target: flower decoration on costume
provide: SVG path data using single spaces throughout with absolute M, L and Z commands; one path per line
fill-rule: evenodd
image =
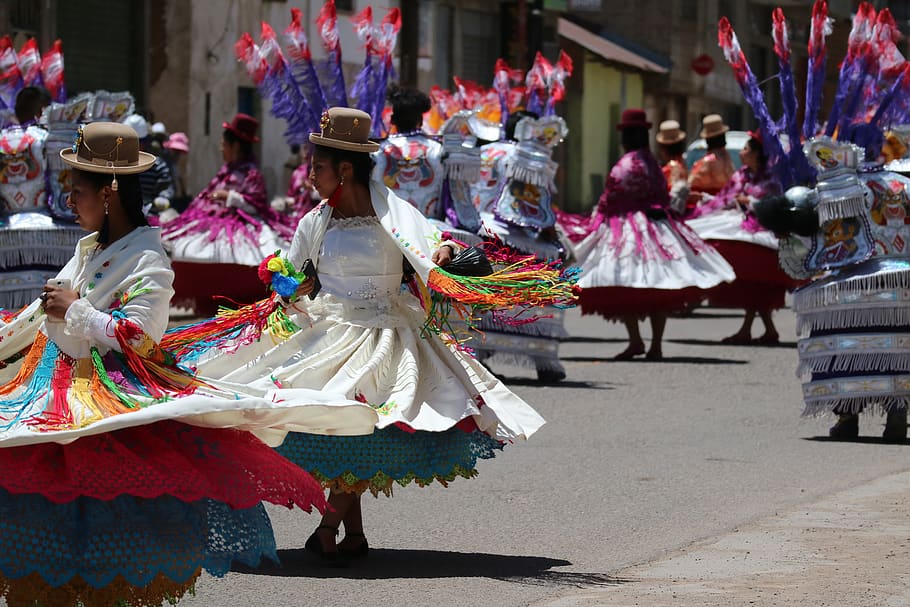
M 297 289 L 306 278 L 305 274 L 297 271 L 287 259 L 280 256 L 280 250 L 265 258 L 260 264 L 257 272 L 260 280 L 276 293 L 286 299 L 294 297 Z
M 78 153 L 78 150 L 82 142 L 83 132 L 83 128 L 79 126 L 72 148 L 73 153 L 76 154 Z
M 331 122 L 328 111 L 327 110 L 323 112 L 320 121 L 320 128 L 323 135 L 325 135 L 325 131 L 329 126 Z

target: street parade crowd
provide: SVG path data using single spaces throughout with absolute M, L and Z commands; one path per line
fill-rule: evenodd
M 690 166 L 685 157 L 689 137 L 676 119 L 655 125 L 643 109 L 626 108 L 615 126 L 623 149 L 589 215 L 567 213 L 557 190 L 553 150 L 571 135 L 558 111 L 574 66 L 564 52 L 554 64 L 539 54 L 526 74 L 497 61 L 490 88 L 456 79 L 456 90 L 423 92 L 394 84 L 391 59 L 402 20 L 396 8 L 375 25 L 368 10 L 351 19 L 368 55 L 362 71 L 348 90 L 340 64 L 335 7 L 329 0 L 317 19 L 330 70 L 318 76 L 298 9 L 280 39 L 270 25 L 237 41 L 236 53 L 273 115 L 286 122 L 285 138 L 292 152 L 283 195 L 269 197 L 257 157 L 258 119 L 242 113 L 222 118 L 221 167 L 200 193 L 187 192 L 180 171 L 190 138 L 138 114 L 129 92 L 65 93 L 61 42 L 42 57 L 32 40 L 17 52 L 7 38 L 0 44 L 0 201 L 0 521 L 0 593 L 9 605 L 159 605 L 191 590 L 202 571 L 222 577 L 236 560 L 251 566 L 278 556 L 265 502 L 322 514 L 305 546 L 318 566 L 345 567 L 370 555 L 361 497 L 475 477 L 478 459 L 492 459 L 507 445 L 529 439 L 545 421 L 489 369 L 524 364 L 545 385 L 567 378 L 559 357 L 566 307 L 624 324 L 629 342 L 613 359 L 662 361 L 662 338 L 675 317 L 703 304 L 744 310 L 742 325 L 724 344 L 775 344 L 780 337 L 772 318 L 790 292 L 797 317 L 799 368 L 806 415 L 833 414 L 832 438 L 855 438 L 860 414 L 884 414 L 886 440 L 905 441 L 910 397 L 910 198 L 910 67 L 895 46 L 899 31 L 890 13 L 862 3 L 856 15 L 830 116 L 820 115 L 828 20 L 825 0 L 816 0 L 810 31 L 804 118 L 800 125 L 786 21 L 780 8 L 772 20 L 784 116 L 774 119 L 727 18 L 718 23 L 719 43 L 756 120 L 736 158 L 728 151 L 728 127 L 720 114 L 704 115 L 699 134 L 706 153 Z M 198 320 L 176 327 L 169 317 L 173 305 L 191 309 Z M 639 324 L 647 318 L 651 331 L 646 345 Z

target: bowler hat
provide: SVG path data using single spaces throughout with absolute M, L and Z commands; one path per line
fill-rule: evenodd
M 686 132 L 681 130 L 679 122 L 675 120 L 668 120 L 660 123 L 659 127 L 659 131 L 656 136 L 656 140 L 659 144 L 666 145 L 670 145 L 678 143 L 686 139 Z
M 349 151 L 371 153 L 379 150 L 379 144 L 368 140 L 371 130 L 371 119 L 369 114 L 360 110 L 343 107 L 333 107 L 324 112 L 320 121 L 321 133 L 310 133 L 309 139 L 313 144 Z
M 718 114 L 711 114 L 704 117 L 702 121 L 702 125 L 703 127 L 700 133 L 700 137 L 704 139 L 709 139 L 725 133 L 729 130 L 728 126 L 724 124 L 723 118 Z
M 134 129 L 125 124 L 113 122 L 93 122 L 81 128 L 72 147 L 59 150 L 60 158 L 68 165 L 88 172 L 118 174 L 134 174 L 144 172 L 156 162 L 156 156 L 139 150 L 139 137 Z
M 630 108 L 623 111 L 621 117 L 621 121 L 616 125 L 617 130 L 622 130 L 626 128 L 643 128 L 648 129 L 652 126 L 651 122 L 647 121 L 646 114 L 644 110 L 636 108 Z
M 224 122 L 222 126 L 226 130 L 232 133 L 241 140 L 250 143 L 254 143 L 258 141 L 256 134 L 258 127 L 258 121 L 252 116 L 242 113 L 237 113 L 234 117 L 231 123 Z

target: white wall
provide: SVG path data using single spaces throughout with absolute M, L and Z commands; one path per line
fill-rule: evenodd
M 248 31 L 258 43 L 261 20 L 268 21 L 279 37 L 290 22 L 291 7 L 302 8 L 306 31 L 315 59 L 325 58 L 315 21 L 323 4 L 322 0 L 271 2 L 260 0 L 194 0 L 192 14 L 192 48 L 190 56 L 189 111 L 189 134 L 191 145 L 186 176 L 186 185 L 190 192 L 197 192 L 205 186 L 222 164 L 219 149 L 223 122 L 230 120 L 237 110 L 237 87 L 252 85 L 243 68 L 235 59 L 233 46 L 243 32 Z M 261 168 L 271 196 L 283 191 L 287 184 L 282 184 L 283 165 L 290 154 L 282 135 L 286 126 L 284 121 L 272 118 L 269 114 L 267 101 L 263 100 L 259 117 L 261 121 L 259 152 Z M 348 89 L 363 63 L 364 53 L 350 23 L 351 16 L 372 2 L 357 0 L 354 13 L 338 13 L 338 24 Z M 374 21 L 379 22 L 388 8 L 399 5 L 396 1 L 382 1 L 381 8 L 374 2 Z M 211 96 L 210 133 L 205 135 L 205 100 L 207 91 Z

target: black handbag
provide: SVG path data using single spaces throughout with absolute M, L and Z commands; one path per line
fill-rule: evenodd
M 458 254 L 446 265 L 442 268 L 448 273 L 460 276 L 481 277 L 493 274 L 494 270 L 489 260 L 481 248 L 473 246 L 465 249 Z

